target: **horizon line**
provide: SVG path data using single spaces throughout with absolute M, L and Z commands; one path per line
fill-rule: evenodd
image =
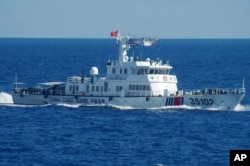
M 0 39 L 114 39 L 116 38 L 110 37 L 0 37 Z M 227 39 L 231 40 L 235 39 L 235 40 L 239 39 L 246 40 L 250 39 L 250 37 L 196 37 L 184 38 L 178 37 L 172 38 L 174 37 L 168 38 L 164 38 L 166 37 L 160 38 L 155 37 L 151 37 L 149 38 L 154 38 L 162 40 L 163 39 L 176 40 L 180 39 L 181 40 L 191 40 L 189 39 L 197 40 L 201 39 L 202 41 L 202 39 L 207 40 L 211 39 L 212 40 L 216 40 L 220 39 L 223 40 L 227 40 Z M 139 38 L 137 37 L 131 37 L 131 39 L 135 38 Z

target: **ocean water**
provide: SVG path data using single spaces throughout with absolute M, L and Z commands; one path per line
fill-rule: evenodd
M 185 165 L 229 165 L 229 149 L 245 149 L 250 150 L 250 97 L 248 92 L 236 110 L 227 111 L 211 110 L 198 110 L 190 108 L 170 109 L 141 109 L 137 110 L 124 108 L 92 107 L 86 107 L 75 105 L 41 106 L 19 106 L 11 104 L 11 93 L 16 73 L 20 82 L 25 82 L 32 86 L 39 82 L 56 81 L 65 81 L 68 76 L 81 74 L 82 68 L 88 73 L 91 66 L 98 66 L 101 77 L 105 75 L 106 70 L 105 65 L 108 59 L 114 60 L 118 57 L 114 39 L 9 39 L 1 38 L 0 43 L 0 134 L 0 165 L 30 165 L 41 166 L 56 165 L 69 166 L 74 165 L 79 166 L 122 165 L 120 166 L 143 165 L 151 166 L 158 165 L 166 166 Z M 247 90 L 250 84 L 250 40 L 210 39 L 184 40 L 162 39 L 153 47 L 134 49 L 129 50 L 130 55 L 154 59 L 159 58 L 170 63 L 173 67 L 172 73 L 177 75 L 179 89 L 211 88 L 218 87 L 226 88 L 241 87 L 244 78 Z

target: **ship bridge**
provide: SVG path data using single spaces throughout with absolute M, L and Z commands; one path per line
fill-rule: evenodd
M 128 37 L 122 37 L 118 35 L 117 39 L 119 43 L 119 56 L 118 60 L 114 61 L 108 61 L 106 66 L 107 68 L 107 81 L 109 81 L 109 87 L 117 87 L 122 90 L 125 96 L 168 96 L 174 94 L 178 91 L 177 86 L 177 79 L 175 75 L 170 75 L 170 71 L 172 67 L 167 60 L 164 62 L 158 58 L 155 60 L 149 59 L 151 58 L 142 59 L 138 57 L 134 56 L 128 56 L 127 51 L 131 48 L 127 42 Z M 112 91 L 116 92 L 117 88 Z
M 110 78 L 114 78 L 118 79 L 118 77 L 121 78 L 127 78 L 123 76 L 134 75 L 169 75 L 172 68 L 173 67 L 169 65 L 168 60 L 164 65 L 161 60 L 155 60 L 157 61 L 150 60 L 148 57 L 145 61 L 139 60 L 134 60 L 134 58 L 130 58 L 129 61 L 123 62 L 122 64 L 117 61 L 109 62 L 107 64 L 107 77 Z

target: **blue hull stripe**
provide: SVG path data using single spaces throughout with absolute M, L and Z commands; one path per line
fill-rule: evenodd
M 175 97 L 169 97 L 171 98 L 166 98 L 166 101 L 165 106 L 172 106 L 173 104 L 174 99 L 175 101 Z M 183 105 L 184 101 L 184 97 L 180 97 L 180 103 L 177 105 Z

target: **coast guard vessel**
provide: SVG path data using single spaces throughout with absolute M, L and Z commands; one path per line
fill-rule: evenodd
M 210 109 L 233 110 L 245 95 L 244 80 L 241 88 L 226 89 L 216 88 L 199 89 L 186 91 L 177 89 L 177 79 L 176 75 L 170 73 L 172 67 L 168 62 L 164 63 L 161 59 L 153 60 L 149 58 L 143 60 L 128 55 L 127 52 L 130 48 L 128 36 L 121 36 L 118 31 L 115 31 L 110 34 L 117 39 L 117 43 L 119 47 L 119 55 L 117 60 L 113 61 L 108 61 L 106 65 L 107 70 L 106 77 L 98 77 L 99 73 L 98 68 L 94 66 L 90 70 L 90 77 L 80 76 L 72 76 L 67 78 L 66 82 L 53 82 L 41 83 L 34 87 L 18 88 L 18 82 L 16 81 L 12 96 L 14 104 L 29 105 L 63 104 L 77 104 L 85 106 L 91 105 L 98 106 L 115 106 L 125 108 L 145 109 L 150 108 L 169 108 L 186 106 L 199 109 Z

